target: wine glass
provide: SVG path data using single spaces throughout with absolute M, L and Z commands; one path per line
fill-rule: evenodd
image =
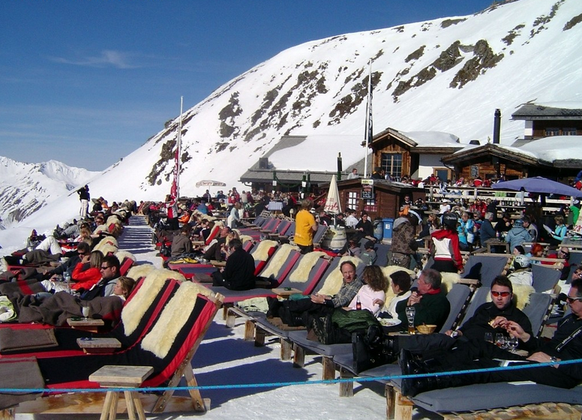
M 506 341 L 507 347 L 510 351 L 515 351 L 517 348 L 519 344 L 518 338 L 510 335 Z
M 415 308 L 416 307 L 411 306 L 407 306 L 406 309 L 406 315 L 408 322 L 408 330 L 409 334 L 414 334 L 415 329 L 414 328 Z
M 484 335 L 484 339 L 486 342 L 493 343 L 493 334 L 490 332 L 486 332 Z
M 495 336 L 495 344 L 499 347 L 503 349 L 505 349 L 506 346 L 506 342 L 505 335 L 501 333 L 497 333 Z
M 90 307 L 87 305 L 83 305 L 81 309 L 82 309 L 82 314 L 84 318 L 85 321 L 87 321 L 90 314 Z

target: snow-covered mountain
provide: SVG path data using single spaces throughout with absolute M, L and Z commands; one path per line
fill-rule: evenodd
M 475 139 L 485 141 L 492 136 L 493 116 L 496 107 L 502 110 L 501 144 L 510 144 L 523 135 L 523 121 L 511 121 L 511 114 L 521 105 L 528 102 L 582 102 L 582 59 L 578 50 L 582 32 L 582 0 L 519 0 L 497 3 L 483 11 L 470 16 L 445 18 L 365 32 L 340 35 L 299 45 L 282 52 L 223 85 L 200 103 L 183 113 L 181 195 L 195 195 L 201 192 L 194 184 L 203 179 L 212 179 L 238 186 L 239 177 L 285 135 L 338 136 L 338 140 L 312 149 L 321 161 L 335 161 L 338 152 L 342 152 L 344 168 L 357 161 L 364 155 L 359 142 L 340 140 L 361 135 L 363 139 L 369 68 L 372 64 L 374 131 L 379 132 L 389 127 L 406 132 L 435 131 L 456 135 L 463 144 Z M 162 199 L 170 189 L 179 122 L 177 117 L 166 123 L 165 129 L 154 135 L 141 147 L 105 171 L 90 183 L 93 196 L 103 195 L 111 200 L 136 199 Z M 76 197 L 71 196 L 48 205 L 45 213 L 41 211 L 26 219 L 25 224 L 33 226 L 48 222 L 46 214 L 59 214 L 58 224 L 68 215 L 73 218 L 77 209 Z M 302 160 L 302 156 L 289 147 L 286 151 L 289 161 Z
M 101 172 L 93 172 L 82 168 L 70 167 L 60 162 L 52 160 L 39 164 L 21 163 L 5 157 L 0 157 L 0 228 L 4 228 L 27 217 L 53 201 L 69 194 L 99 174 Z
M 510 143 L 523 134 L 523 121 L 510 121 L 511 114 L 522 104 L 531 101 L 582 101 L 582 75 L 578 41 L 582 38 L 582 2 L 578 0 L 522 0 L 495 5 L 476 15 L 440 19 L 367 32 L 347 34 L 303 44 L 284 51 L 225 84 L 203 101 L 183 114 L 181 191 L 184 196 L 200 193 L 194 184 L 201 179 L 215 179 L 234 186 L 242 174 L 285 135 L 363 135 L 369 67 L 371 61 L 374 99 L 374 127 L 378 133 L 389 126 L 402 131 L 437 131 L 455 134 L 464 144 L 473 139 L 487 140 L 492 135 L 493 115 L 496 107 L 502 110 L 502 143 Z M 132 195 L 137 198 L 161 198 L 170 189 L 178 128 L 177 117 L 143 146 L 106 171 L 102 179 L 120 179 L 130 171 L 139 184 L 132 184 Z M 338 141 L 333 151 L 327 146 L 312 150 L 323 160 L 335 161 L 338 152 L 342 152 L 345 167 L 364 156 L 359 141 L 355 144 Z M 302 159 L 289 149 L 289 159 Z

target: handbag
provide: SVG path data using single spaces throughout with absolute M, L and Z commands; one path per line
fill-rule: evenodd
M 371 326 L 366 333 L 356 332 L 352 334 L 353 366 L 354 373 L 358 374 L 363 371 L 386 364 L 393 363 L 397 358 L 392 354 L 391 350 L 384 346 L 383 340 L 377 336 L 377 330 L 375 326 Z M 374 343 L 369 342 L 373 339 Z

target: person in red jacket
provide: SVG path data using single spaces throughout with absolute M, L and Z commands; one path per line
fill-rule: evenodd
M 89 254 L 85 254 L 79 263 L 75 267 L 71 276 L 71 290 L 88 290 L 102 279 L 101 270 L 101 264 L 103 259 L 103 255 L 99 250 L 93 251 Z
M 443 229 L 435 231 L 431 234 L 430 249 L 430 254 L 433 258 L 434 262 L 430 268 L 434 269 L 440 272 L 459 272 L 463 270 L 463 266 L 462 257 L 460 252 L 459 241 L 457 230 L 458 216 L 454 213 L 448 212 L 443 215 Z

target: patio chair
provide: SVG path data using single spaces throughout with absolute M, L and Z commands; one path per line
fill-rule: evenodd
M 139 394 L 146 412 L 157 413 L 162 412 L 167 406 L 171 409 L 204 411 L 208 410 L 208 402 L 203 400 L 198 390 L 190 390 L 190 397 L 172 397 L 175 387 L 183 376 L 190 385 L 197 384 L 190 365 L 191 360 L 221 304 L 221 295 L 213 296 L 202 287 L 190 282 L 184 282 L 143 337 L 133 346 L 121 352 L 110 354 L 87 354 L 78 356 L 45 358 L 38 359 L 38 366 L 48 388 L 98 388 L 98 383 L 88 381 L 89 375 L 105 365 L 130 366 L 150 366 L 154 368 L 153 373 L 142 383 L 142 387 L 168 386 L 168 390 L 161 395 Z M 49 394 L 29 404 L 24 402 L 16 411 L 26 413 L 99 413 L 103 404 L 104 393 L 90 394 L 83 394 L 83 399 L 73 393 L 63 395 Z

